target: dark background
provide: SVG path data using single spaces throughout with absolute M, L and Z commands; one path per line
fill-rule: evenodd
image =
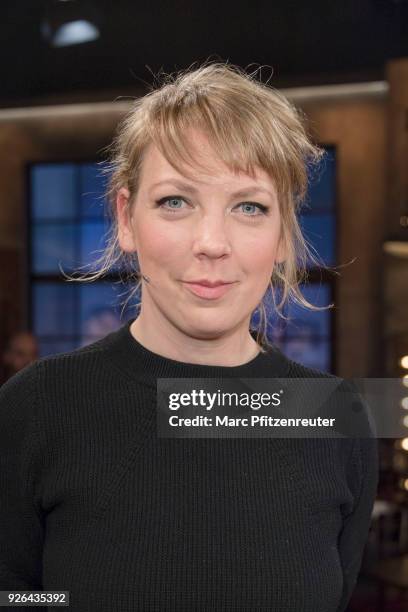
M 263 64 L 262 77 L 265 81 L 273 71 L 272 84 L 278 87 L 377 80 L 383 80 L 386 60 L 408 55 L 408 0 L 302 0 L 214 2 L 192 2 L 188 0 L 161 2 L 96 0 L 63 2 L 59 0 L 8 0 L 1 3 L 0 42 L 0 107 L 17 106 L 83 99 L 112 99 L 112 92 L 131 93 L 153 80 L 152 74 L 162 69 L 167 72 L 186 67 L 196 61 L 219 58 L 244 67 Z M 52 48 L 40 32 L 44 20 L 67 4 L 75 5 L 79 15 L 93 19 L 101 31 L 101 37 L 95 41 L 70 47 Z

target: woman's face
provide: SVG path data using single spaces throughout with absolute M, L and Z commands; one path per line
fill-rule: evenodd
M 138 192 L 130 204 L 130 218 L 126 216 L 125 207 L 130 192 L 123 188 L 118 192 L 117 203 L 120 246 L 127 252 L 137 251 L 141 272 L 151 280 L 147 285 L 143 280 L 142 313 L 147 309 L 157 317 L 175 326 L 189 336 L 207 339 L 242 328 L 248 330 L 251 314 L 258 305 L 267 290 L 275 263 L 284 259 L 283 248 L 279 248 L 281 220 L 274 182 L 261 168 L 253 179 L 245 173 L 234 174 L 217 157 L 203 134 L 193 131 L 194 152 L 205 165 L 205 171 L 188 168 L 189 179 L 171 166 L 154 145 L 149 147 L 144 158 Z M 203 280 L 230 283 L 222 288 L 208 290 L 192 286 L 189 282 Z

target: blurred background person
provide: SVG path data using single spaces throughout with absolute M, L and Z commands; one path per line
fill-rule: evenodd
M 37 359 L 39 355 L 38 350 L 38 343 L 36 337 L 30 331 L 21 331 L 12 335 L 2 355 L 2 359 L 4 370 L 4 378 L 3 382 L 23 368 Z

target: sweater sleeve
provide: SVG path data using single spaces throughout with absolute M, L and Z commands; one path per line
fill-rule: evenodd
M 44 525 L 35 491 L 40 458 L 36 417 L 37 362 L 27 366 L 9 379 L 0 389 L 0 590 L 42 590 L 42 551 L 44 531 Z M 41 607 L 35 607 L 39 610 L 46 609 Z M 16 606 L 9 609 L 16 610 Z
M 342 529 L 339 536 L 338 547 L 343 569 L 343 590 L 341 600 L 337 612 L 343 612 L 347 610 L 347 606 L 356 585 L 371 521 L 371 515 L 377 491 L 379 463 L 378 452 L 378 442 L 367 420 L 367 437 L 354 439 L 353 446 L 348 466 L 348 473 L 352 483 L 352 488 L 356 491 L 354 504 L 352 510 L 344 517 Z

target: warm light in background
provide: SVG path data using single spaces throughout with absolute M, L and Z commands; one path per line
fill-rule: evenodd
M 408 409 L 408 398 L 407 396 L 402 398 L 401 403 L 402 408 L 406 409 L 407 411 Z
M 400 359 L 399 364 L 400 366 L 405 369 L 408 369 L 408 355 L 405 355 Z

